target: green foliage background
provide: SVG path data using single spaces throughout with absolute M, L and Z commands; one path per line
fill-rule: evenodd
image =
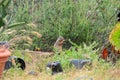
M 100 46 L 107 40 L 109 33 L 113 27 L 116 21 L 116 10 L 119 9 L 120 6 L 118 4 L 120 1 L 118 0 L 73 0 L 29 0 L 31 1 L 23 0 L 12 0 L 9 7 L 8 19 L 12 16 L 11 21 L 10 23 L 19 22 L 25 22 L 26 24 L 33 23 L 38 27 L 36 28 L 31 28 L 30 26 L 24 25 L 17 27 L 12 28 L 12 29 L 17 31 L 18 33 L 5 36 L 5 33 L 0 40 L 7 40 L 7 41 L 13 38 L 14 36 L 19 35 L 28 35 L 30 34 L 20 32 L 20 30 L 33 31 L 33 30 L 38 32 L 42 34 L 42 38 L 32 37 L 33 42 L 31 46 L 29 47 L 22 46 L 25 42 L 15 44 L 17 45 L 21 45 L 21 46 L 17 46 L 14 48 L 19 49 L 23 49 L 27 48 L 32 49 L 36 46 L 41 48 L 43 50 L 48 50 L 46 51 L 52 50 L 53 46 L 54 43 L 59 35 L 62 35 L 66 40 L 65 45 L 64 43 L 64 48 L 69 48 L 71 45 L 69 41 L 68 42 L 69 39 L 79 45 L 80 44 L 83 42 L 87 43 L 87 44 L 92 42 L 95 41 L 99 43 L 99 47 Z
M 99 49 L 108 39 L 109 34 L 114 26 L 116 22 L 116 13 L 120 6 L 118 3 L 120 3 L 120 0 L 0 0 L 0 2 L 7 2 L 11 3 L 7 6 L 7 9 L 3 8 L 0 3 L 0 28 L 1 32 L 0 37 L 0 41 L 12 41 L 12 45 L 10 47 L 14 50 L 12 55 L 19 57 L 25 60 L 26 64 L 27 64 L 27 68 L 25 71 L 21 71 L 17 68 L 11 69 L 4 75 L 3 74 L 4 80 L 9 79 L 13 80 L 20 79 L 24 80 L 37 79 L 41 79 L 41 77 L 47 80 L 48 74 L 45 77 L 43 74 L 39 74 L 37 78 L 37 76 L 33 77 L 33 78 L 26 74 L 27 73 L 32 70 L 37 72 L 42 73 L 42 72 L 46 74 L 46 70 L 45 68 L 47 63 L 51 61 L 60 61 L 62 66 L 64 70 L 67 75 L 63 76 L 63 75 L 56 77 L 56 79 L 54 80 L 59 80 L 74 77 L 72 76 L 70 77 L 68 72 L 73 71 L 71 74 L 73 75 L 74 72 L 78 72 L 78 70 L 76 70 L 69 65 L 69 61 L 72 59 L 91 59 L 92 61 L 92 67 L 88 68 L 87 73 L 91 73 L 90 76 L 95 77 L 99 77 L 95 80 L 101 79 L 108 80 L 113 79 L 117 80 L 116 76 L 111 75 L 108 71 L 110 68 L 110 73 L 112 69 L 113 68 L 119 69 L 120 65 L 120 63 L 119 63 L 114 66 L 110 63 L 106 63 L 104 60 L 100 59 L 97 53 Z M 66 41 L 63 47 L 65 50 L 60 54 L 62 55 L 55 54 L 54 56 L 46 58 L 42 57 L 38 54 L 31 54 L 26 52 L 22 52 L 18 49 L 24 49 L 22 50 L 29 49 L 33 51 L 34 47 L 39 47 L 41 50 L 46 51 L 50 51 L 53 49 L 53 45 L 57 38 L 60 35 L 64 37 Z M 3 13 L 7 13 L 3 17 L 1 16 Z M 42 37 L 39 36 L 39 33 L 42 34 Z M 33 30 L 36 34 L 31 33 Z M 78 75 L 82 76 L 79 72 Z M 108 73 L 110 74 L 105 74 Z M 98 61 L 99 58 L 99 62 Z
M 120 41 L 119 43 L 120 37 L 120 22 L 118 22 L 115 26 L 113 30 L 112 30 L 110 35 L 109 36 L 109 41 L 110 41 L 112 45 L 114 45 L 116 50 L 119 50 L 120 48 Z

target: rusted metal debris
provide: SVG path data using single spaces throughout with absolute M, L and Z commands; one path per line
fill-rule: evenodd
M 109 43 L 107 43 L 107 44 L 103 46 L 101 50 L 100 57 L 101 58 L 109 62 L 115 63 L 117 60 L 118 59 L 120 58 L 120 52 L 117 50 L 115 50 L 115 46 L 114 46 Z

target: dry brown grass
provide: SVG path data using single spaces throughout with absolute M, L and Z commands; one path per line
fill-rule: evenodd
M 113 71 L 109 73 L 109 70 L 108 70 L 104 73 L 103 74 L 99 72 L 100 73 L 95 73 L 94 70 L 89 71 L 87 70 L 70 70 L 70 71 L 66 73 L 67 72 L 60 74 L 62 73 L 51 76 L 50 73 L 42 72 L 41 73 L 36 71 L 38 75 L 37 76 L 29 75 L 28 74 L 28 70 L 25 70 L 25 71 L 21 73 L 21 76 L 19 73 L 15 72 L 11 75 L 9 72 L 5 75 L 4 80 L 76 80 L 80 78 L 81 77 L 87 77 L 85 76 L 92 78 L 94 79 L 92 80 L 119 80 L 120 78 L 119 73 L 120 73 L 119 69 L 118 71 Z M 85 80 L 90 80 L 88 79 L 82 79 Z
M 76 80 L 82 77 L 88 77 L 93 79 L 94 80 L 119 80 L 120 78 L 120 68 L 116 67 L 117 66 L 111 67 L 106 68 L 106 66 L 104 64 L 100 66 L 98 63 L 99 62 L 94 62 L 92 68 L 90 69 L 88 69 L 84 67 L 83 69 L 79 70 L 78 70 L 74 68 L 72 68 L 68 71 L 69 70 L 62 72 L 64 73 L 57 74 L 52 76 L 50 71 L 48 71 L 45 69 L 46 63 L 46 59 L 44 58 L 35 58 L 38 59 L 29 63 L 28 61 L 27 63 L 27 67 L 25 71 L 16 70 L 12 69 L 8 71 L 5 74 L 4 72 L 3 79 L 4 80 Z M 29 75 L 27 74 L 31 71 L 34 71 L 38 74 L 36 75 Z M 90 80 L 88 79 L 80 79 L 83 80 Z M 49 57 L 48 60 L 50 60 Z

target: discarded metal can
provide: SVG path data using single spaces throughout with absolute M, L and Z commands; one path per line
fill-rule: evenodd
M 91 64 L 92 64 L 92 61 L 90 60 L 83 60 L 75 59 L 70 61 L 70 65 L 74 65 L 76 68 L 77 69 L 82 69 L 84 65 L 88 63 Z
M 56 74 L 57 73 L 63 72 L 62 66 L 61 66 L 60 62 L 49 62 L 48 64 L 47 62 L 47 67 L 51 69 L 52 71 L 52 75 Z
M 24 60 L 20 58 L 18 58 L 15 56 L 10 56 L 8 60 L 5 65 L 4 70 L 7 70 L 11 68 L 12 66 L 14 68 L 16 65 L 18 69 L 19 68 L 23 70 L 26 68 L 26 65 Z
M 4 70 L 7 70 L 11 68 L 12 67 L 12 63 L 9 59 L 5 64 Z

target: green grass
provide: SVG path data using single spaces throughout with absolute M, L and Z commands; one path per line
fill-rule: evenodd
M 14 37 L 16 35 L 29 35 L 28 33 L 24 33 L 24 34 L 19 32 L 21 30 L 31 31 L 33 30 L 38 32 L 42 34 L 43 35 L 42 38 L 32 37 L 34 43 L 29 48 L 29 49 L 33 49 L 35 45 L 36 46 L 40 47 L 43 50 L 47 51 L 52 50 L 52 46 L 59 35 L 63 36 L 66 40 L 65 45 L 64 43 L 64 48 L 69 48 L 71 45 L 68 40 L 70 39 L 74 42 L 78 44 L 79 44 L 83 43 L 81 42 L 90 43 L 94 41 L 101 43 L 98 45 L 100 46 L 105 42 L 108 37 L 109 33 L 113 27 L 116 21 L 116 10 L 120 8 L 119 4 L 118 6 L 119 0 L 113 1 L 115 0 L 103 0 L 105 1 L 97 0 L 88 0 L 86 1 L 78 0 L 78 2 L 76 2 L 72 0 L 50 0 L 52 1 L 47 0 L 41 1 L 43 2 L 38 1 L 37 3 L 33 0 L 31 0 L 31 2 L 24 0 L 18 0 L 11 2 L 11 4 L 9 7 L 9 13 L 7 17 L 8 21 L 10 20 L 10 23 L 21 22 L 25 22 L 26 24 L 33 23 L 35 24 L 37 28 L 31 28 L 30 26 L 24 25 L 13 28 L 11 29 L 14 29 L 18 31 L 18 32 L 5 36 L 2 33 L 1 36 L 0 40 L 4 40 L 8 41 Z M 28 48 L 23 46 L 22 45 L 21 43 L 20 43 L 16 44 L 21 46 L 14 47 L 17 49 L 21 49 Z M 24 43 L 26 43 L 26 41 L 21 42 Z
M 115 66 L 114 66 L 110 63 L 105 62 L 105 61 L 100 59 L 98 62 L 98 59 L 99 49 L 108 38 L 108 36 L 116 21 L 116 10 L 120 8 L 120 5 L 117 4 L 120 3 L 120 1 L 118 0 L 79 0 L 76 3 L 77 0 L 43 0 L 43 2 L 39 2 L 42 0 L 38 0 L 37 4 L 35 0 L 31 0 L 31 3 L 26 0 L 14 0 L 14 2 L 12 1 L 9 7 L 8 15 L 7 15 L 6 19 L 10 20 L 10 24 L 18 22 L 25 22 L 26 24 L 24 25 L 19 25 L 18 27 L 14 27 L 9 30 L 7 30 L 3 33 L 0 34 L 0 40 L 3 41 L 8 41 L 12 39 L 16 36 L 29 36 L 32 42 L 33 42 L 29 47 L 24 45 L 27 44 L 28 40 L 15 43 L 13 47 L 11 44 L 10 48 L 15 50 L 12 55 L 14 55 L 20 57 L 24 59 L 27 65 L 26 71 L 22 71 L 18 69 L 11 69 L 5 73 L 3 75 L 3 80 L 75 80 L 82 76 L 87 76 L 91 77 L 95 80 L 118 80 L 120 77 L 118 74 L 120 74 L 120 62 L 119 60 Z M 23 49 L 28 49 L 33 50 L 33 48 L 37 46 L 38 47 L 42 50 L 45 51 L 51 51 L 53 47 L 53 45 L 59 35 L 63 36 L 66 40 L 64 44 L 63 49 L 64 51 L 59 55 L 55 54 L 54 56 L 46 58 L 39 56 L 39 54 L 22 53 L 16 50 Z M 77 70 L 73 67 L 69 67 L 69 60 L 74 59 L 89 59 L 87 58 L 92 59 L 93 62 L 92 67 L 86 67 L 81 70 Z M 64 70 L 64 73 L 53 76 L 51 76 L 49 71 L 47 72 L 45 68 L 47 62 L 51 62 L 53 61 L 60 61 L 62 66 Z M 38 32 L 42 34 L 42 38 L 39 38 L 30 34 L 31 31 L 35 31 Z M 28 72 L 32 70 L 35 71 L 39 75 L 36 76 L 28 75 Z M 15 31 L 15 32 L 11 34 L 6 34 L 11 31 Z M 27 24 L 31 24 L 32 25 L 25 25 Z M 21 32 L 24 30 L 26 32 Z
M 80 78 L 80 77 L 87 76 L 93 78 L 95 80 L 109 80 L 113 79 L 114 80 L 118 80 L 120 78 L 119 74 L 120 68 L 119 60 L 114 67 L 111 63 L 105 62 L 105 61 L 101 59 L 98 62 L 98 49 L 93 49 L 96 45 L 97 47 L 96 43 L 92 43 L 92 45 L 86 45 L 84 44 L 83 46 L 79 45 L 73 46 L 71 50 L 67 50 L 63 51 L 61 55 L 57 55 L 57 54 L 53 56 L 47 58 L 43 57 L 40 57 L 39 54 L 35 54 L 25 53 L 24 55 L 24 59 L 27 65 L 27 67 L 25 71 L 22 71 L 16 68 L 12 68 L 3 74 L 3 80 L 35 80 L 67 80 L 76 80 Z M 69 60 L 74 59 L 85 59 L 88 58 L 92 59 L 92 66 L 87 66 L 87 65 L 80 70 L 75 69 L 75 67 L 73 66 L 69 66 Z M 61 64 L 63 68 L 64 72 L 61 74 L 57 74 L 53 76 L 52 77 L 51 72 L 50 70 L 46 70 L 46 65 L 48 62 L 52 62 L 55 61 L 60 61 Z M 28 74 L 30 71 L 34 71 L 38 74 L 36 76 L 32 75 L 28 75 Z M 20 58 L 20 53 L 16 52 L 15 51 L 16 56 L 18 55 Z M 29 55 L 33 55 L 31 56 L 34 58 L 32 61 Z M 78 50 L 77 52 L 75 49 L 76 47 Z

